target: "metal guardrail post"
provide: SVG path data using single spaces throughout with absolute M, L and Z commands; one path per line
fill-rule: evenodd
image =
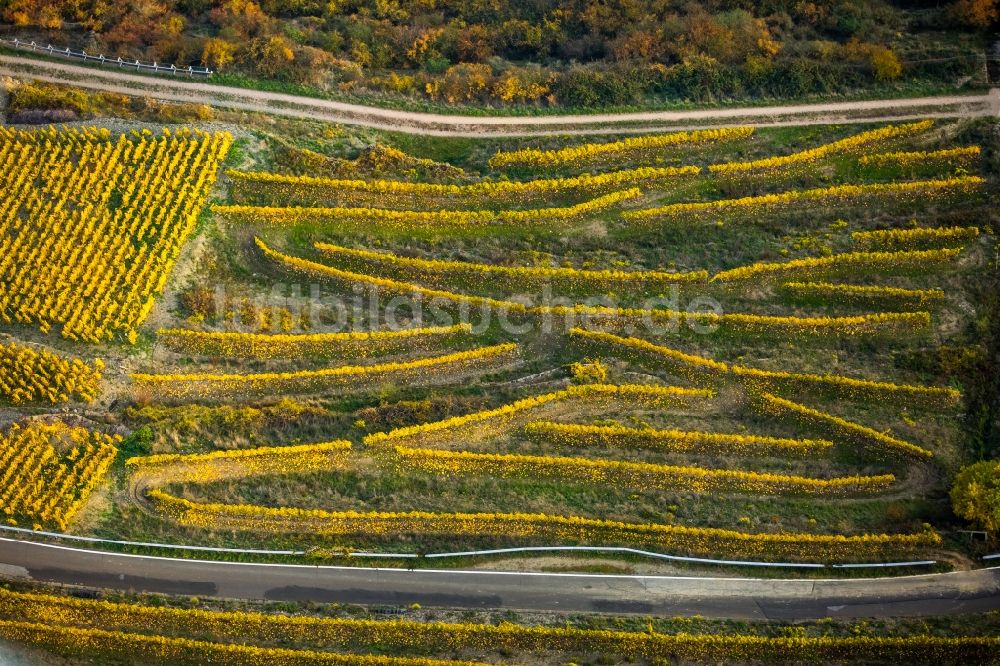
M 44 52 L 50 55 L 81 59 L 85 62 L 97 62 L 103 65 L 116 64 L 119 69 L 126 66 L 130 68 L 134 66 L 136 71 L 148 70 L 157 73 L 165 73 L 169 72 L 171 76 L 186 72 L 189 77 L 200 76 L 207 77 L 215 73 L 207 67 L 196 67 L 189 65 L 185 68 L 172 64 L 168 66 L 160 64 L 154 61 L 151 65 L 138 60 L 132 61 L 124 60 L 120 57 L 112 59 L 102 54 L 95 56 L 88 54 L 83 50 L 77 52 L 68 47 L 64 49 L 53 47 L 50 43 L 43 47 L 34 42 L 23 42 L 17 38 L 10 40 L 0 38 L 0 43 L 10 44 L 17 48 Z
M 599 546 L 528 546 L 520 547 L 453 552 L 431 553 L 420 555 L 414 553 L 350 552 L 348 556 L 358 558 L 395 559 L 433 559 L 484 556 L 502 554 L 553 552 L 596 552 L 628 554 L 662 560 L 728 566 L 813 569 L 840 568 L 849 569 L 928 566 L 938 563 L 933 560 L 881 563 L 798 563 L 727 560 L 671 555 L 627 547 Z M 95 544 L 106 544 L 133 547 L 200 552 L 277 556 L 304 556 L 308 551 L 228 548 L 147 542 L 134 542 L 76 535 L 0 525 L 0 532 L 11 532 Z M 982 559 L 1000 558 L 1000 553 Z

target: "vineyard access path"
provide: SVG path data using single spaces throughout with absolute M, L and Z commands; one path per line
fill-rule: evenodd
M 691 110 L 582 115 L 496 116 L 470 116 L 439 114 L 381 108 L 295 95 L 232 87 L 162 76 L 143 76 L 114 69 L 108 70 L 19 56 L 0 55 L 0 75 L 183 103 L 204 104 L 215 107 L 369 127 L 376 129 L 426 135 L 460 137 L 501 137 L 580 134 L 625 134 L 752 124 L 759 127 L 843 123 L 864 123 L 941 117 L 946 118 L 1000 117 L 1000 88 L 993 88 L 987 94 L 955 95 L 915 98 L 868 100 L 757 107 L 735 107 Z
M 303 601 L 426 606 L 468 609 L 500 608 L 520 611 L 630 613 L 665 616 L 698 614 L 715 618 L 774 620 L 945 615 L 1000 610 L 1000 568 L 876 579 L 773 579 L 504 572 L 500 571 L 374 568 L 244 563 L 180 559 L 102 552 L 0 537 L 0 577 L 150 593 L 282 601 Z

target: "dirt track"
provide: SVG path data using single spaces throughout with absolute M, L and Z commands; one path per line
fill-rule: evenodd
M 889 119 L 902 120 L 915 118 L 1000 116 L 1000 87 L 983 94 L 769 106 L 583 115 L 495 116 L 470 116 L 439 114 L 380 108 L 273 92 L 236 88 L 178 78 L 139 75 L 116 69 L 103 69 L 17 56 L 0 55 L 0 75 L 59 83 L 85 88 L 149 97 L 165 101 L 205 104 L 216 107 L 311 119 L 426 135 L 465 137 L 621 133 L 644 133 L 672 129 L 704 128 L 748 124 L 761 126 L 875 122 Z

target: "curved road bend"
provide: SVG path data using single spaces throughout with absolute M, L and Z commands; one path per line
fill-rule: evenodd
M 769 106 L 583 115 L 493 116 L 464 116 L 389 109 L 273 92 L 237 88 L 162 76 L 144 76 L 117 69 L 103 69 L 17 56 L 0 55 L 0 75 L 34 79 L 92 89 L 151 97 L 166 101 L 205 104 L 218 107 L 370 127 L 378 129 L 430 135 L 464 137 L 618 133 L 633 133 L 725 126 L 750 123 L 760 126 L 822 124 L 837 122 L 857 123 L 939 117 L 967 117 L 1000 116 L 1000 89 L 995 88 L 985 94 Z
M 474 609 L 497 608 L 525 611 L 554 611 L 672 615 L 695 614 L 718 618 L 771 620 L 834 617 L 882 617 L 974 613 L 1000 609 L 1000 568 L 880 579 L 780 580 L 729 578 L 533 573 L 422 569 L 415 570 L 325 566 L 233 563 L 117 554 L 0 538 L 0 576 L 34 581 L 167 594 L 254 599 L 404 605 Z

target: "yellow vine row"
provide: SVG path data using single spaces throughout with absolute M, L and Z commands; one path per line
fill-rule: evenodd
M 620 404 L 626 404 L 664 408 L 672 406 L 691 406 L 702 404 L 714 395 L 710 390 L 668 386 L 584 384 L 570 386 L 562 390 L 525 398 L 496 408 L 422 424 L 367 435 L 363 440 L 366 445 L 373 446 L 391 445 L 399 441 L 419 440 L 426 435 L 437 435 L 472 425 L 478 425 L 479 429 L 497 432 L 526 417 L 544 405 L 573 399 L 580 400 L 616 400 Z
M 778 193 L 702 202 L 689 202 L 670 204 L 660 207 L 622 212 L 622 217 L 629 221 L 661 220 L 677 222 L 684 221 L 714 221 L 727 216 L 752 220 L 757 220 L 772 214 L 805 206 L 822 204 L 828 206 L 834 203 L 853 203 L 891 201 L 898 204 L 909 203 L 921 205 L 950 196 L 965 196 L 978 192 L 986 180 L 978 176 L 960 176 L 954 178 L 888 183 L 850 184 L 803 190 L 795 190 Z
M 750 161 L 709 165 L 709 173 L 726 176 L 741 176 L 751 173 L 814 163 L 818 160 L 836 154 L 855 152 L 886 141 L 918 134 L 933 127 L 933 121 L 927 120 L 901 125 L 892 125 L 868 131 L 810 149 L 783 156 L 771 157 Z
M 457 228 L 475 228 L 490 225 L 508 226 L 521 224 L 533 228 L 542 228 L 542 223 L 575 221 L 613 207 L 625 201 L 639 197 L 641 192 L 636 188 L 611 193 L 571 206 L 518 210 L 458 210 L 408 211 L 379 208 L 311 207 L 275 207 L 232 205 L 213 205 L 213 211 L 260 223 L 293 224 L 307 221 L 328 224 L 336 228 L 358 228 L 366 230 L 382 227 L 399 232 Z
M 198 503 L 176 497 L 155 489 L 146 494 L 160 511 L 182 525 L 201 528 L 271 533 L 308 533 L 328 536 L 358 534 L 373 536 L 401 534 L 502 535 L 513 538 L 534 538 L 559 541 L 580 541 L 610 545 L 641 545 L 700 555 L 709 555 L 724 552 L 735 557 L 785 558 L 798 560 L 874 558 L 933 547 L 940 543 L 940 536 L 931 531 L 907 534 L 830 535 L 805 533 L 745 533 L 716 528 L 703 528 L 666 524 L 637 523 L 559 515 L 512 513 L 365 512 Z
M 444 653 L 472 650 L 526 652 L 610 653 L 631 660 L 681 659 L 693 662 L 758 661 L 774 663 L 810 659 L 817 663 L 865 660 L 884 663 L 929 663 L 962 665 L 988 662 L 1000 647 L 1000 636 L 944 637 L 918 634 L 909 636 L 785 637 L 733 634 L 709 635 L 644 632 L 543 625 L 526 626 L 507 622 L 493 624 L 387 619 L 381 620 L 159 606 L 0 590 L 0 615 L 47 627 L 57 623 L 81 627 L 107 627 L 126 632 L 156 630 L 164 633 L 209 635 L 219 641 L 237 643 L 251 637 L 260 642 L 316 643 L 349 649 L 383 645 L 426 653 Z
M 811 257 L 781 262 L 760 262 L 720 272 L 711 277 L 711 281 L 725 283 L 729 282 L 779 280 L 792 276 L 811 279 L 846 276 L 855 276 L 861 271 L 878 274 L 885 274 L 915 272 L 922 273 L 948 267 L 962 250 L 955 248 L 894 252 L 860 252 L 844 253 L 821 257 Z
M 76 341 L 103 342 L 118 336 L 135 343 L 139 325 L 147 318 L 187 237 L 193 231 L 200 211 L 233 138 L 227 133 L 210 134 L 184 129 L 172 133 L 166 129 L 157 137 L 147 130 L 111 140 L 110 134 L 98 131 L 68 132 L 65 139 L 54 139 L 51 131 L 41 131 L 34 140 L 25 131 L 0 136 L 0 284 L 0 323 L 36 324 L 45 334 L 58 325 L 63 336 Z
M 257 238 L 256 245 L 269 258 L 294 270 L 334 279 L 348 287 L 358 284 L 365 284 L 397 294 L 445 301 L 460 305 L 464 304 L 535 316 L 565 317 L 569 322 L 581 318 L 596 321 L 646 323 L 655 326 L 670 326 L 682 323 L 719 327 L 730 333 L 750 335 L 772 335 L 777 334 L 811 336 L 836 334 L 843 335 L 903 335 L 926 329 L 930 324 L 930 315 L 925 312 L 903 313 L 881 313 L 841 317 L 798 317 L 768 316 L 738 313 L 694 313 L 662 309 L 650 310 L 580 305 L 560 306 L 532 306 L 519 302 L 445 291 L 405 282 L 347 271 L 320 263 L 284 254 L 273 249 Z
M 318 242 L 314 246 L 331 258 L 346 265 L 349 269 L 398 280 L 424 282 L 447 289 L 459 286 L 469 286 L 480 289 L 500 289 L 508 293 L 530 290 L 537 291 L 548 285 L 557 291 L 577 293 L 614 293 L 626 290 L 663 291 L 678 283 L 706 283 L 709 277 L 706 270 L 682 273 L 659 271 L 584 270 L 562 267 L 517 267 L 468 262 L 411 258 L 390 253 L 358 249 Z
M 440 347 L 469 336 L 472 329 L 471 324 L 457 324 L 449 326 L 411 328 L 394 331 L 291 334 L 267 334 L 236 332 L 209 332 L 184 329 L 162 329 L 157 332 L 158 340 L 173 351 L 207 356 L 264 359 L 313 357 L 334 358 L 366 358 L 406 352 L 433 346 Z
M 0 629 L 6 638 L 43 648 L 56 653 L 75 657 L 80 653 L 102 660 L 112 657 L 130 663 L 202 663 L 265 664 L 272 666 L 488 666 L 480 662 L 443 660 L 420 657 L 404 657 L 345 654 L 323 651 L 254 646 L 232 643 L 216 643 L 179 637 L 109 631 L 103 629 L 56 626 L 49 624 L 0 620 Z
M 893 475 L 835 477 L 830 479 L 771 473 L 560 456 L 485 453 L 415 448 L 396 446 L 394 450 L 400 469 L 419 469 L 437 474 L 460 475 L 484 475 L 511 478 L 541 479 L 586 484 L 591 486 L 666 491 L 684 490 L 699 493 L 717 492 L 747 494 L 807 494 L 819 496 L 843 496 L 878 493 L 888 488 L 896 480 Z
M 52 525 L 64 530 L 91 492 L 102 480 L 118 452 L 116 445 L 122 438 L 68 426 L 61 422 L 47 423 L 31 422 L 24 426 L 15 423 L 0 438 L 0 508 L 7 517 L 9 523 L 16 524 L 18 518 L 30 519 L 33 525 Z M 68 453 L 59 455 L 57 448 L 68 447 Z
M 590 331 L 580 328 L 573 328 L 568 332 L 572 339 L 579 344 L 600 350 L 610 349 L 616 352 L 626 351 L 635 358 L 650 359 L 658 366 L 666 368 L 674 374 L 681 376 L 695 383 L 714 382 L 716 378 L 729 372 L 729 367 L 726 363 L 713 360 L 700 355 L 690 354 L 639 338 L 620 336 L 606 331 Z
M 208 483 L 221 480 L 246 478 L 273 475 L 281 475 L 347 468 L 351 443 L 345 439 L 330 442 L 276 447 L 261 447 L 231 451 L 217 451 L 200 454 L 163 454 L 130 458 L 125 462 L 133 480 L 145 485 L 172 483 Z
M 852 232 L 851 239 L 862 250 L 888 251 L 937 249 L 943 247 L 963 246 L 979 236 L 980 230 L 975 227 L 952 227 L 948 228 L 931 228 L 895 229 Z
M 933 166 L 938 167 L 943 165 L 955 168 L 966 168 L 970 166 L 980 157 L 981 151 L 979 146 L 974 145 L 931 151 L 900 151 L 861 156 L 858 161 L 859 166 L 880 168 L 892 166 L 902 167 L 921 166 Z
M 610 333 L 571 329 L 570 335 L 585 345 L 589 344 L 599 350 L 608 349 L 616 353 L 626 352 L 639 362 L 646 361 L 697 382 L 713 382 L 727 374 L 755 389 L 765 388 L 804 391 L 816 391 L 840 398 L 865 402 L 890 400 L 894 402 L 922 408 L 953 409 L 959 404 L 962 395 L 957 389 L 881 382 L 831 374 L 822 375 L 781 371 L 772 371 L 737 365 L 730 365 L 701 356 L 682 352 L 638 338 L 620 336 Z
M 181 374 L 152 374 L 136 373 L 129 376 L 138 387 L 156 390 L 156 398 L 167 397 L 175 399 L 214 397 L 262 393 L 304 392 L 350 387 L 357 389 L 361 380 L 370 388 L 379 382 L 408 380 L 422 383 L 446 381 L 473 371 L 482 371 L 512 362 L 517 357 L 518 347 L 517 343 L 505 343 L 465 351 L 407 361 L 381 363 L 367 366 L 342 366 L 313 370 L 277 373 L 227 374 L 203 373 Z
M 89 364 L 76 357 L 68 358 L 48 350 L 35 348 L 11 342 L 7 344 L 0 343 L 0 400 L 5 398 L 14 404 L 26 402 L 46 401 L 54 404 L 71 400 L 74 396 L 85 402 L 90 402 L 96 398 L 105 364 L 98 358 Z
M 856 306 L 906 310 L 935 307 L 944 303 L 946 293 L 940 288 L 926 289 L 909 289 L 885 286 L 875 286 L 813 282 L 789 282 L 781 285 L 778 289 L 783 296 L 795 302 L 827 304 L 831 303 Z
M 756 396 L 759 407 L 765 413 L 784 418 L 793 418 L 808 426 L 836 433 L 873 453 L 889 453 L 923 459 L 930 459 L 933 455 L 931 451 L 859 424 L 847 420 L 768 393 L 761 393 Z
M 715 453 L 727 455 L 754 456 L 776 455 L 785 456 L 804 456 L 825 451 L 833 445 L 829 440 L 817 439 L 798 439 L 756 435 L 748 435 L 699 431 L 686 431 L 671 429 L 633 428 L 620 425 L 598 425 L 554 422 L 550 421 L 533 421 L 525 425 L 524 432 L 531 439 L 547 443 L 579 447 L 588 446 L 595 447 L 640 448 L 674 452 Z
M 587 143 L 554 150 L 524 149 L 512 151 L 499 151 L 487 162 L 491 168 L 504 168 L 513 166 L 550 167 L 573 165 L 590 165 L 610 159 L 616 162 L 643 157 L 647 158 L 658 155 L 667 148 L 733 141 L 749 138 L 754 132 L 754 127 L 741 127 L 678 132 L 662 135 L 635 137 L 607 143 Z
M 696 166 L 677 167 L 644 167 L 605 173 L 524 181 L 486 180 L 475 183 L 458 185 L 386 180 L 352 180 L 258 172 L 226 171 L 235 185 L 273 194 L 276 199 L 307 195 L 314 199 L 344 197 L 393 204 L 399 197 L 406 197 L 411 204 L 418 204 L 429 200 L 469 198 L 482 202 L 487 201 L 494 205 L 506 205 L 534 198 L 544 199 L 575 193 L 591 195 L 604 191 L 629 188 L 697 176 L 701 170 Z

